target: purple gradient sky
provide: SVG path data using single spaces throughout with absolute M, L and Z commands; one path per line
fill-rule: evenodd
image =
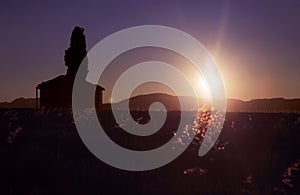
M 164 25 L 174 27 L 184 31 L 195 37 L 206 46 L 216 60 L 224 77 L 228 97 L 247 100 L 257 98 L 283 97 L 288 98 L 300 97 L 300 1 L 259 1 L 252 3 L 245 1 L 220 1 L 214 3 L 210 1 L 205 2 L 197 1 L 161 1 L 157 0 L 151 1 L 66 1 L 2 1 L 0 5 L 0 57 L 1 61 L 0 82 L 0 101 L 10 101 L 18 97 L 34 97 L 34 87 L 39 83 L 66 72 L 63 59 L 64 51 L 68 46 L 71 32 L 75 25 L 79 25 L 85 28 L 88 49 L 90 49 L 99 41 L 112 33 L 131 26 L 150 24 Z

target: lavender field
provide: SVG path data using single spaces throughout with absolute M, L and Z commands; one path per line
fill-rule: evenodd
M 132 172 L 116 169 L 100 161 L 85 147 L 76 130 L 72 116 L 69 112 L 60 110 L 50 110 L 36 115 L 34 110 L 28 109 L 0 109 L 0 151 L 1 155 L 0 178 L 0 194 L 85 194 L 89 193 L 98 194 L 215 194 L 300 194 L 300 114 L 292 113 L 227 113 L 224 127 L 218 141 L 210 152 L 202 158 L 197 156 L 201 141 L 201 136 L 196 136 L 186 151 L 170 164 L 154 170 L 141 172 Z M 112 120 L 110 111 L 101 112 L 100 122 L 108 129 L 106 133 L 118 144 L 131 148 L 136 147 L 141 150 L 157 147 L 167 141 L 173 133 L 171 129 L 177 124 L 179 112 L 172 112 L 168 113 L 169 120 L 173 122 L 164 126 L 164 128 L 151 137 L 138 140 L 124 133 L 120 127 Z M 137 117 L 145 113 L 137 112 L 132 115 Z

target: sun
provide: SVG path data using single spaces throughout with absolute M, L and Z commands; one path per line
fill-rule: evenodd
M 194 80 L 194 89 L 197 96 L 198 97 L 208 99 L 211 97 L 210 90 L 208 85 L 206 81 L 203 77 L 202 75 L 198 75 Z

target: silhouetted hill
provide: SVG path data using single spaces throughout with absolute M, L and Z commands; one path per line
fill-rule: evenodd
M 256 99 L 248 101 L 245 101 L 233 99 L 227 99 L 227 111 L 230 112 L 300 112 L 300 99 L 293 99 L 275 98 L 270 99 Z M 180 110 L 178 104 L 176 103 L 177 97 L 172 95 L 157 93 L 159 94 L 153 94 L 141 95 L 130 98 L 130 110 L 142 110 L 147 107 L 152 103 L 159 100 L 163 101 L 165 106 L 169 108 L 169 110 Z M 193 98 L 186 96 L 182 96 L 182 98 L 186 103 L 186 107 L 190 110 L 194 109 L 191 102 Z M 117 103 L 117 107 L 121 110 L 127 108 L 128 103 L 128 99 Z M 207 99 L 199 99 L 199 106 L 207 105 L 208 108 L 211 105 L 211 101 Z
M 232 99 L 228 99 L 227 104 L 227 111 L 230 112 L 300 112 L 300 99 L 291 99 L 277 98 L 273 98 L 271 99 L 256 99 L 248 101 L 244 101 Z
M 35 108 L 35 98 L 21 98 L 23 97 L 15 99 L 11 102 L 4 102 L 0 103 L 0 108 Z
M 148 108 L 152 103 L 156 102 L 160 102 L 164 105 L 167 110 L 172 111 L 177 110 L 181 110 L 180 107 L 179 101 L 177 96 L 174 96 L 166 94 L 161 93 L 158 93 L 154 94 L 148 94 L 131 97 L 130 100 L 127 99 L 122 101 L 118 103 L 116 103 L 116 107 L 120 110 L 123 110 L 127 108 L 128 102 L 129 101 L 130 109 L 133 110 L 148 110 Z M 187 110 L 193 110 L 198 109 L 194 107 L 193 103 L 194 97 L 184 96 L 179 97 L 182 99 L 184 103 L 183 107 Z M 203 104 L 209 105 L 211 101 L 203 99 L 199 99 L 200 103 L 200 106 L 205 105 Z M 155 107 L 152 109 L 156 110 L 160 110 L 160 108 L 159 107 Z
M 293 99 L 275 98 L 270 99 L 256 99 L 248 101 L 244 101 L 235 99 L 227 99 L 227 111 L 230 112 L 300 112 L 300 99 Z M 160 93 L 154 94 L 148 94 L 136 96 L 119 102 L 115 104 L 118 109 L 122 110 L 126 109 L 129 101 L 131 110 L 147 110 L 150 105 L 154 102 L 158 101 L 163 103 L 165 107 L 169 110 L 180 110 L 180 107 L 177 100 L 178 100 L 176 96 Z M 35 98 L 18 98 L 11 102 L 6 102 L 0 103 L 0 108 L 35 108 Z M 193 97 L 183 96 L 181 97 L 186 103 L 185 107 L 189 110 L 193 110 L 192 101 Z M 210 100 L 206 99 L 199 99 L 200 106 L 204 105 L 210 106 Z M 110 104 L 104 104 L 104 110 L 108 109 L 110 108 Z M 161 110 L 158 107 L 157 110 Z

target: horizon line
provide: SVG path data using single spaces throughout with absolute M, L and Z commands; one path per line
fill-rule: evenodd
M 259 97 L 252 99 L 242 99 L 233 97 L 229 97 L 225 99 L 228 100 L 236 100 L 240 101 L 247 102 L 255 100 L 271 100 L 276 99 L 291 100 L 295 100 L 300 99 L 300 97 L 296 97 L 290 98 L 289 96 L 289 98 L 281 96 L 275 96 L 273 97 Z M 167 93 L 147 93 L 145 94 L 140 94 L 130 97 L 131 98 L 140 97 L 138 96 L 155 95 L 161 94 L 163 95 L 167 95 L 171 96 L 176 97 L 176 95 L 174 95 Z M 14 99 L 10 101 L 6 100 L 0 102 L 1 103 L 12 103 L 17 100 L 22 99 L 37 99 L 34 97 L 26 97 L 22 96 L 20 97 L 14 98 Z M 211 100 L 211 98 L 196 97 L 196 98 L 204 100 Z M 113 103 L 119 103 L 123 101 L 130 99 L 128 98 L 124 98 L 126 99 L 122 99 L 119 101 Z M 192 96 L 180 95 L 180 97 L 194 97 Z M 110 104 L 113 102 L 103 102 L 103 104 Z M 217 99 L 221 99 L 219 98 L 214 98 Z

